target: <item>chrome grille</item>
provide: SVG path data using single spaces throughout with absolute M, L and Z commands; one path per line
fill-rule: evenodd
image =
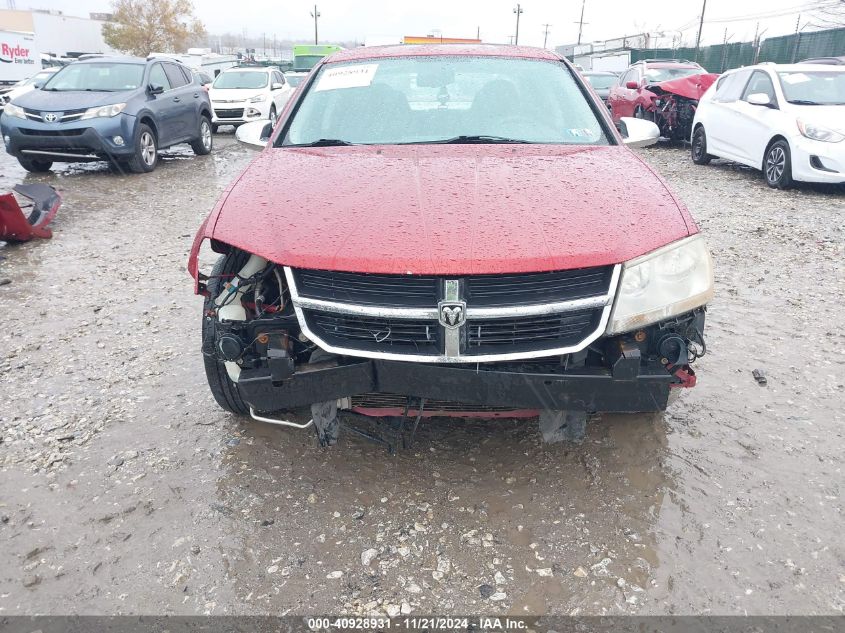
M 376 358 L 430 362 L 487 362 L 556 356 L 579 351 L 601 336 L 606 326 L 618 282 L 620 265 L 539 273 L 451 277 L 372 274 L 284 268 L 296 312 L 304 333 L 322 348 L 330 352 Z

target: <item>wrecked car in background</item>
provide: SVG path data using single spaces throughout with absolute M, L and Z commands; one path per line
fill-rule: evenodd
M 570 64 L 550 51 L 522 47 L 433 45 L 370 47 L 340 52 L 323 61 L 289 104 L 274 131 L 268 123 L 251 123 L 238 130 L 239 138 L 264 149 L 228 189 L 196 234 L 188 265 L 198 293 L 204 295 L 202 350 L 210 390 L 222 408 L 260 420 L 290 425 L 278 412 L 309 405 L 321 445 L 333 444 L 338 437 L 338 408 L 365 414 L 420 419 L 426 415 L 537 415 L 546 441 L 582 438 L 588 414 L 599 411 L 644 412 L 664 410 L 672 388 L 694 386 L 696 377 L 689 365 L 704 352 L 704 309 L 714 290 L 710 255 L 691 216 L 650 168 L 623 144 L 641 146 L 657 142 L 655 124 L 627 117 L 619 122 L 628 138 L 617 133 L 603 105 Z M 198 254 L 205 240 L 220 257 L 210 274 L 200 274 Z
M 623 117 L 634 117 L 652 121 L 658 125 L 662 137 L 672 140 L 684 140 L 689 139 L 698 102 L 719 75 L 710 73 L 698 64 L 684 60 L 655 60 L 640 61 L 630 66 L 620 77 L 618 82 L 610 91 L 608 102 L 614 121 L 618 121 Z

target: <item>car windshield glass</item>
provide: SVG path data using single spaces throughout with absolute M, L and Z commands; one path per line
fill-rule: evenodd
M 306 145 L 331 139 L 357 144 L 382 144 L 464 142 L 519 142 L 565 144 L 609 144 L 604 131 L 589 103 L 566 66 L 559 62 L 495 57 L 417 56 L 379 59 L 323 66 L 307 92 L 289 127 L 283 145 Z
M 107 92 L 131 90 L 137 89 L 141 85 L 143 78 L 144 68 L 143 64 L 102 62 L 94 63 L 77 63 L 71 64 L 54 73 L 44 85 L 42 89 L 53 91 L 103 91 Z
M 652 67 L 645 70 L 646 83 L 655 83 L 706 73 L 705 69 L 694 67 L 666 67 L 654 68 Z
M 220 74 L 213 83 L 213 88 L 224 89 L 258 89 L 266 87 L 268 83 L 268 75 L 266 72 L 244 71 L 229 71 Z
M 616 83 L 618 78 L 614 75 L 584 75 L 584 77 L 594 88 L 599 90 L 611 88 Z
M 845 69 L 837 70 L 832 69 L 828 71 L 805 71 L 783 72 L 778 73 L 785 98 L 788 102 L 825 105 L 845 105 Z
M 285 75 L 286 80 L 291 87 L 297 87 L 301 83 L 305 76 L 299 75 Z

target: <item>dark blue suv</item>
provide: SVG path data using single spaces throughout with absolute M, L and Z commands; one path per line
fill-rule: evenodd
M 33 172 L 48 171 L 54 162 L 107 160 L 116 167 L 138 173 L 152 171 L 158 162 L 158 149 L 181 143 L 189 143 L 197 155 L 209 154 L 212 149 L 211 110 L 208 94 L 197 81 L 190 69 L 171 59 L 100 56 L 72 63 L 54 74 L 42 87 L 21 96 L 5 106 L 0 121 L 0 127 L 7 152 L 16 157 L 24 168 Z

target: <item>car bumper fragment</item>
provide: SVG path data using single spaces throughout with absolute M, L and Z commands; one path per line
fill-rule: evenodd
M 370 392 L 385 392 L 405 396 L 458 402 L 466 404 L 540 410 L 544 409 L 615 412 L 654 412 L 666 409 L 671 385 L 681 386 L 679 378 L 669 373 L 659 362 L 643 363 L 637 357 L 625 362 L 616 362 L 611 370 L 582 369 L 571 373 L 536 373 L 521 371 L 372 360 L 294 373 L 289 379 L 274 382 L 267 369 L 243 370 L 238 381 L 239 390 L 244 400 L 257 411 L 270 412 L 339 399 Z

